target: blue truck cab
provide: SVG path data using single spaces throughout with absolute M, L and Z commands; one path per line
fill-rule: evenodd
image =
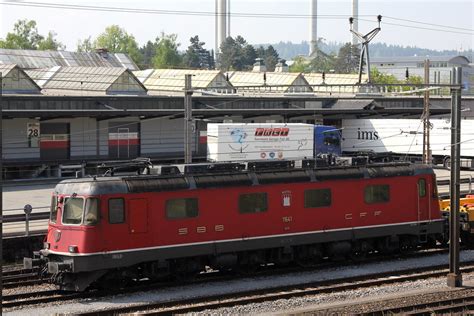
M 333 154 L 339 156 L 341 155 L 341 134 L 340 130 L 333 126 L 319 125 L 314 125 L 314 158 L 321 154 Z

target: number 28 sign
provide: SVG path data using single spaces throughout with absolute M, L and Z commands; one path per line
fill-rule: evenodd
M 40 137 L 40 124 L 38 123 L 27 123 L 27 136 L 30 138 L 36 138 Z

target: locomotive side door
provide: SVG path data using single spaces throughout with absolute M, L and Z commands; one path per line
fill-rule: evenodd
M 148 230 L 148 214 L 147 199 L 132 199 L 128 201 L 128 207 L 129 229 L 129 233 L 133 235 L 133 234 L 137 234 L 146 233 Z
M 418 181 L 417 185 L 418 207 L 417 205 L 418 211 L 418 221 L 428 220 L 429 218 L 429 211 L 430 206 L 429 205 L 430 201 L 428 192 L 429 192 L 428 188 L 428 184 L 426 180 L 427 179 L 421 178 Z

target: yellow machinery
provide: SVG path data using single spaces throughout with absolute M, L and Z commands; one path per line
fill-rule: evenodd
M 462 241 L 470 244 L 474 242 L 474 195 L 468 195 L 465 197 L 460 199 L 460 214 L 461 236 Z M 444 217 L 449 218 L 450 204 L 450 199 L 439 200 L 440 209 L 443 213 Z

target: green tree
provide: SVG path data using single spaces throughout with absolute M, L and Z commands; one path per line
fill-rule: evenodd
M 334 71 L 336 60 L 334 56 L 326 54 L 319 50 L 318 51 L 315 57 L 310 61 L 309 66 L 309 71 L 314 72 L 322 73 L 323 72 L 329 72 Z
M 298 56 L 294 58 L 293 63 L 289 68 L 289 71 L 292 72 L 300 73 L 303 72 L 308 72 L 309 70 L 309 66 L 310 62 L 303 56 Z
M 234 39 L 229 37 L 222 43 L 218 57 L 220 65 L 220 69 L 226 71 L 231 69 L 239 71 L 251 69 L 255 60 L 257 56 L 257 53 L 255 49 L 252 45 L 248 44 L 246 40 L 242 36 L 238 36 Z
M 13 32 L 9 32 L 4 40 L 0 40 L 0 48 L 16 49 L 47 50 L 53 50 L 64 49 L 64 45 L 55 39 L 56 33 L 50 31 L 46 38 L 38 33 L 36 21 L 23 19 L 25 20 L 18 20 L 14 25 Z
M 253 64 L 255 63 L 255 59 L 257 58 L 257 53 L 255 49 L 252 45 L 251 45 L 248 44 L 243 47 L 242 55 L 243 53 L 242 59 L 243 57 L 243 65 L 244 63 L 246 69 L 252 69 Z
M 92 40 L 90 36 L 89 37 L 83 40 L 79 40 L 77 46 L 76 51 L 79 52 L 93 52 L 94 50 L 94 45 Z
M 167 34 L 162 33 L 157 45 L 156 49 L 156 53 L 152 60 L 154 68 L 175 68 L 181 65 L 182 61 L 182 57 L 178 51 L 177 35 L 175 34 L 165 35 Z
M 335 60 L 334 68 L 336 73 L 352 73 L 357 72 L 359 67 L 360 51 L 359 47 L 354 46 L 349 43 L 347 43 L 340 48 L 338 55 Z
M 272 45 L 269 45 L 265 50 L 264 56 L 263 57 L 259 56 L 264 59 L 264 62 L 268 71 L 274 71 L 275 69 L 276 64 L 277 64 L 279 59 L 279 55 Z
M 210 52 L 204 48 L 205 42 L 201 42 L 197 35 L 189 39 L 191 44 L 188 48 L 183 58 L 183 62 L 185 66 L 192 68 L 206 69 L 210 69 L 212 65 L 211 64 Z
M 152 61 L 156 53 L 157 48 L 158 46 L 159 38 L 156 38 L 154 42 L 150 41 L 150 40 L 144 45 L 140 48 L 140 53 L 142 56 L 142 64 L 143 68 L 150 68 L 154 67 Z
M 234 70 L 240 70 L 238 61 L 241 57 L 241 52 L 239 48 L 239 44 L 231 37 L 227 37 L 220 47 L 220 52 L 218 55 L 218 59 L 221 70 L 226 71 L 233 69 Z
M 38 50 L 64 50 L 65 46 L 60 42 L 55 39 L 56 33 L 52 31 L 50 31 L 47 37 L 40 41 L 38 45 Z
M 122 28 L 117 25 L 111 25 L 106 28 L 104 32 L 99 35 L 94 42 L 95 48 L 106 48 L 109 52 L 118 53 L 125 53 L 129 55 L 136 64 L 141 64 L 142 58 L 139 50 L 138 45 L 133 35 L 129 34 Z

